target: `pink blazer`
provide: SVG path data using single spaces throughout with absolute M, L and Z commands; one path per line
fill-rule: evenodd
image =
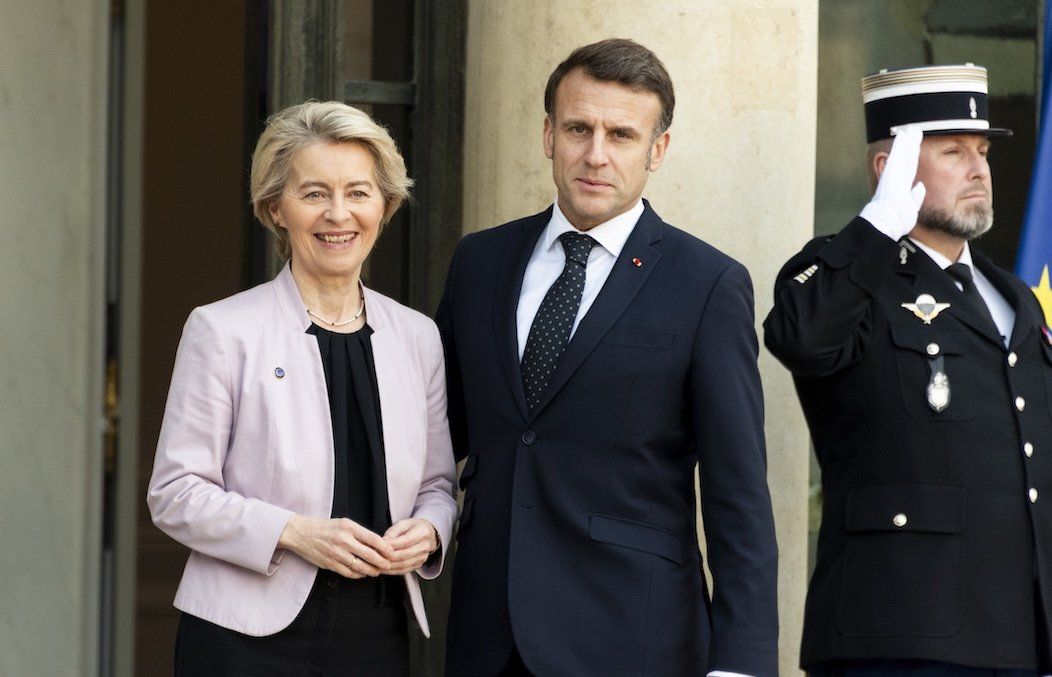
M 334 442 L 324 374 L 318 347 L 288 264 L 273 281 L 193 311 L 187 320 L 178 350 L 147 497 L 154 523 L 168 535 L 192 549 L 173 604 L 182 611 L 250 636 L 266 636 L 286 628 L 301 611 L 318 568 L 293 553 L 276 549 L 279 536 L 292 513 L 323 518 L 331 515 L 334 481 Z M 443 354 L 437 329 L 430 319 L 376 292 L 364 290 L 378 383 L 391 518 L 426 518 L 439 530 L 442 553 L 417 574 L 429 580 L 440 573 L 457 511 L 453 493 L 455 470 L 447 422 Z M 414 615 L 425 636 L 430 636 L 416 573 L 404 577 Z

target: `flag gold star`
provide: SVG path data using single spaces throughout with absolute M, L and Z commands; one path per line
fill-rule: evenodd
M 1052 326 L 1052 286 L 1050 286 L 1049 271 L 1047 263 L 1043 269 L 1038 285 L 1031 288 L 1038 300 L 1043 310 L 1046 325 Z

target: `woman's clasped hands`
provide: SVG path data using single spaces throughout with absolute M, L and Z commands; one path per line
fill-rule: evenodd
M 354 521 L 344 518 L 325 519 L 295 515 L 289 519 L 278 541 L 278 547 L 290 550 L 320 568 L 332 571 L 347 578 L 356 579 L 385 575 L 402 575 L 419 569 L 439 546 L 437 532 L 429 521 L 418 518 L 403 519 L 395 523 L 381 536 Z

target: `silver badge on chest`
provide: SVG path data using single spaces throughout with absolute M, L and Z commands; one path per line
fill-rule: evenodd
M 938 414 L 948 407 L 951 394 L 949 380 L 944 368 L 944 358 L 940 355 L 929 360 L 930 378 L 926 388 L 926 396 L 929 407 Z

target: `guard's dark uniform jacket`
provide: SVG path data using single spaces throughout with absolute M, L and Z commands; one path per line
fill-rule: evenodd
M 908 240 L 895 243 L 858 217 L 834 237 L 815 238 L 781 270 L 775 286 L 775 306 L 765 322 L 765 345 L 792 372 L 821 466 L 824 502 L 816 565 L 808 594 L 801 657 L 803 667 L 834 659 L 882 658 L 923 659 L 990 668 L 1037 668 L 1038 651 L 1052 644 L 1047 627 L 1039 621 L 1040 606 L 1047 617 L 1052 604 L 1052 353 L 1039 304 L 1028 287 L 971 248 L 974 263 L 1016 311 L 1015 326 L 1008 347 L 939 266 Z M 946 390 L 928 392 L 937 371 L 948 380 L 948 405 L 936 412 Z M 910 308 L 923 293 L 948 307 Z

